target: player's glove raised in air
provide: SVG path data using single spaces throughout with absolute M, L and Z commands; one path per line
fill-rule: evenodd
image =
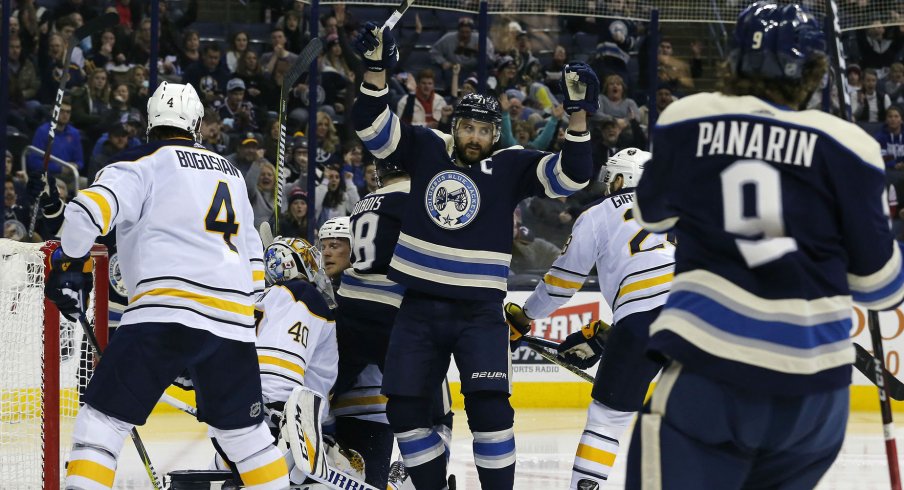
M 45 296 L 54 303 L 62 314 L 70 321 L 76 321 L 78 316 L 83 312 L 81 301 L 82 294 L 86 295 L 91 291 L 93 284 L 91 272 L 93 268 L 93 260 L 90 255 L 80 258 L 72 258 L 65 255 L 61 247 L 55 250 L 51 256 L 51 269 L 45 287 Z
M 582 327 L 582 329 L 567 336 L 565 340 L 559 345 L 558 350 L 559 357 L 570 364 L 583 369 L 588 369 L 598 362 L 603 352 L 604 345 L 607 338 L 610 326 L 599 319 Z
M 391 69 L 398 60 L 399 55 L 395 40 L 389 28 L 382 28 L 369 21 L 357 34 L 353 42 L 354 48 L 361 56 L 367 69 L 374 72 L 378 72 Z
M 519 347 L 521 343 L 523 335 L 529 334 L 531 329 L 531 323 L 532 319 L 528 317 L 521 306 L 510 302 L 504 305 L 504 314 L 505 320 L 509 327 L 510 331 L 510 344 L 512 352 Z
M 595 113 L 599 108 L 600 83 L 598 77 L 588 64 L 581 62 L 571 62 L 564 67 L 561 79 L 561 90 L 565 97 L 564 108 L 570 114 L 583 110 L 590 114 Z
M 59 190 L 56 185 L 56 178 L 50 174 L 34 172 L 29 174 L 26 190 L 32 201 L 39 200 L 39 206 L 44 216 L 51 217 L 58 215 L 63 208 L 63 204 L 60 198 Z

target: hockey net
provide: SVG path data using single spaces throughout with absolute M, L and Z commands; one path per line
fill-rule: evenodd
M 58 244 L 54 242 L 32 244 L 0 239 L 0 354 L 0 488 L 5 490 L 60 489 L 68 454 L 72 428 L 81 396 L 93 369 L 93 355 L 79 324 L 67 321 L 44 296 L 44 285 L 49 257 Z M 107 338 L 108 265 L 105 247 L 95 246 L 91 253 L 95 260 L 94 285 L 87 307 L 87 317 L 103 346 Z

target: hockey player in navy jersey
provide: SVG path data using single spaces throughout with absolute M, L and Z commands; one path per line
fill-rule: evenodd
M 431 395 L 445 375 L 452 355 L 460 372 L 468 422 L 474 438 L 473 451 L 482 488 L 504 489 L 513 487 L 515 464 L 513 413 L 509 400 L 511 378 L 508 328 L 502 316 L 502 301 L 506 294 L 512 243 L 511 234 L 513 211 L 517 203 L 529 195 L 566 196 L 586 186 L 593 168 L 586 116 L 598 108 L 599 82 L 587 64 L 573 63 L 564 68 L 565 108 L 570 114 L 569 129 L 559 154 L 514 148 L 496 149 L 502 117 L 496 99 L 473 93 L 464 97 L 453 112 L 451 135 L 424 128 L 403 125 L 390 109 L 385 71 L 394 65 L 398 52 L 391 32 L 368 22 L 354 43 L 369 68 L 351 114 L 358 135 L 375 157 L 397 161 L 411 176 L 409 205 L 404 210 L 400 235 L 386 276 L 406 288 L 390 339 L 384 373 L 383 392 L 389 397 L 387 412 L 409 474 L 418 490 L 444 489 L 447 484 L 443 441 L 431 427 Z
M 682 98 L 664 110 L 653 132 L 653 156 L 636 191 L 635 218 L 650 232 L 677 232 L 675 275 L 668 300 L 651 328 L 650 353 L 670 361 L 635 427 L 629 453 L 627 487 L 675 489 L 814 488 L 839 453 L 846 429 L 853 351 L 850 340 L 852 300 L 871 310 L 893 309 L 904 297 L 901 250 L 890 232 L 884 193 L 884 165 L 878 144 L 860 128 L 826 113 L 797 109 L 819 85 L 826 71 L 825 40 L 818 21 L 801 6 L 759 2 L 745 9 L 738 17 L 725 93 L 705 93 Z
M 571 298 L 582 286 L 591 269 L 596 267 L 601 292 L 613 311 L 613 323 L 610 328 L 598 320 L 569 335 L 558 349 L 566 361 L 585 369 L 600 361 L 593 387 L 587 422 L 577 449 L 570 486 L 571 490 L 594 490 L 604 487 L 614 464 L 622 434 L 642 405 L 650 383 L 660 369 L 660 364 L 646 357 L 645 353 L 649 327 L 665 302 L 673 274 L 675 248 L 666 235 L 654 234 L 642 229 L 633 217 L 634 190 L 651 153 L 628 147 L 606 161 L 604 175 L 605 197 L 590 207 L 577 218 L 566 248 L 525 303 L 523 308 L 510 302 L 506 306 L 507 318 L 518 323 L 518 330 L 528 330 L 531 319 L 547 317 Z
M 149 143 L 124 152 L 66 207 L 60 247 L 53 255 L 45 293 L 68 318 L 76 317 L 81 307 L 80 297 L 90 285 L 90 259 L 87 254 L 96 237 L 115 228 L 122 275 L 131 297 L 119 327 L 88 385 L 73 431 L 73 447 L 67 469 L 66 488 L 97 490 L 113 487 L 117 460 L 127 435 L 135 425 L 143 424 L 164 391 L 186 367 L 196 388 L 199 419 L 207 423 L 218 444 L 236 465 L 248 488 L 263 490 L 286 488 L 289 484 L 287 466 L 263 420 L 261 385 L 256 353 L 253 309 L 255 286 L 263 286 L 264 277 L 261 240 L 252 226 L 253 215 L 241 173 L 226 159 L 201 147 L 199 130 L 204 108 L 192 86 L 162 83 L 148 101 Z

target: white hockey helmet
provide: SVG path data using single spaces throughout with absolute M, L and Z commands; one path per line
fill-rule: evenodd
M 335 308 L 336 304 L 331 284 L 323 268 L 323 263 L 320 251 L 304 239 L 278 236 L 274 238 L 272 243 L 267 247 L 264 254 L 265 270 L 267 281 L 271 284 L 277 284 L 295 279 L 303 279 L 314 285 L 324 298 L 330 308 Z
M 148 119 L 147 134 L 149 135 L 152 128 L 159 126 L 168 126 L 184 130 L 192 134 L 196 142 L 201 143 L 200 125 L 204 114 L 204 107 L 196 91 L 191 85 L 170 83 L 164 81 L 156 89 L 148 102 Z
M 609 187 L 617 175 L 622 175 L 623 179 L 623 184 L 622 189 L 633 188 L 637 186 L 643 172 L 645 164 L 650 160 L 652 156 L 650 152 L 645 151 L 635 148 L 628 148 L 620 151 L 608 159 L 606 163 L 603 181 L 608 192 Z
M 319 239 L 321 240 L 331 238 L 341 238 L 348 239 L 351 243 L 350 220 L 348 216 L 330 218 L 322 225 L 319 231 Z

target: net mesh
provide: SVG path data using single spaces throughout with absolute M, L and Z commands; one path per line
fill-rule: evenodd
M 79 397 L 87 383 L 93 359 L 79 326 L 60 317 L 60 342 L 57 350 L 59 361 L 59 428 L 60 450 L 57 458 L 43 456 L 44 427 L 42 421 L 45 388 L 44 347 L 43 342 L 45 326 L 44 294 L 45 256 L 41 248 L 44 244 L 27 244 L 0 238 L 0 344 L 3 348 L 0 358 L 0 489 L 42 489 L 44 462 L 62 467 L 68 456 L 71 431 L 79 405 Z M 94 323 L 94 296 L 92 292 L 87 313 L 88 322 Z M 61 488 L 48 482 L 48 488 Z M 48 423 L 49 428 L 57 424 Z

